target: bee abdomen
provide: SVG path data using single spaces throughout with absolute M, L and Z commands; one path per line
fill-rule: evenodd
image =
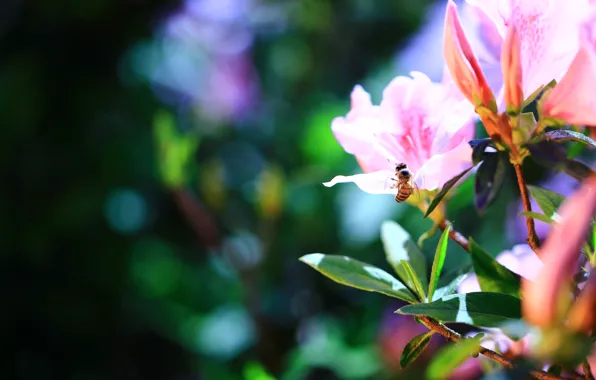
M 397 193 L 395 197 L 396 202 L 401 203 L 407 200 L 411 194 L 412 193 L 412 189 L 410 188 L 401 188 Z

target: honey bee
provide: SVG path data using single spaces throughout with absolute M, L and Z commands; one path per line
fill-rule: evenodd
M 390 187 L 398 189 L 395 198 L 396 202 L 400 203 L 404 202 L 417 190 L 417 186 L 413 179 L 414 177 L 411 171 L 410 171 L 405 163 L 400 163 L 395 166 L 395 172 L 394 176 L 397 178 L 390 178 L 395 183 Z

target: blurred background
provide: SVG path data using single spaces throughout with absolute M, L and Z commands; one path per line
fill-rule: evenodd
M 358 172 L 357 162 L 338 145 L 329 128 L 333 117 L 347 114 L 352 86 L 362 84 L 378 103 L 383 87 L 395 76 L 419 69 L 438 82 L 442 74 L 442 30 L 445 1 L 375 0 L 126 0 L 48 1 L 4 0 L 0 5 L 0 111 L 2 127 L 3 194 L 0 204 L 1 247 L 0 286 L 4 379 L 247 379 L 383 379 L 412 377 L 398 368 L 401 349 L 410 338 L 424 330 L 411 319 L 392 314 L 401 304 L 381 295 L 362 292 L 335 284 L 297 260 L 302 255 L 315 252 L 348 255 L 388 270 L 378 236 L 381 221 L 395 219 L 417 239 L 431 224 L 417 209 L 395 203 L 391 196 L 366 195 L 351 183 L 327 189 L 320 184 L 336 175 Z M 506 185 L 496 205 L 480 216 L 473 207 L 473 180 L 460 186 L 447 209 L 459 232 L 472 236 L 494 255 L 525 239 L 511 226 L 518 203 L 513 180 Z M 445 271 L 453 274 L 470 262 L 458 246 L 450 245 Z M 437 236 L 424 242 L 424 253 L 432 257 Z M 574 185 L 563 179 L 552 182 L 553 189 L 564 182 L 570 192 Z M 541 172 L 531 171 L 530 182 L 543 180 Z

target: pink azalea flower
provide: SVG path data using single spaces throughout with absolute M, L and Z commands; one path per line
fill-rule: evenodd
M 580 25 L 591 6 L 587 0 L 466 0 L 469 4 L 479 7 L 494 23 L 503 41 L 507 44 L 507 36 L 512 28 L 518 33 L 519 57 L 521 65 L 522 86 L 523 94 L 528 96 L 554 79 L 559 81 L 567 71 L 579 48 L 579 37 Z M 504 52 L 512 47 L 503 46 Z M 509 79 L 503 78 L 506 85 Z
M 390 187 L 397 163 L 405 163 L 414 174 L 414 181 L 421 190 L 435 190 L 464 170 L 471 166 L 471 149 L 467 142 L 473 138 L 473 107 L 458 94 L 454 96 L 448 84 L 433 83 L 426 75 L 418 72 L 412 72 L 411 77 L 401 76 L 394 78 L 384 90 L 381 105 L 373 105 L 369 94 L 359 85 L 354 88 L 351 97 L 351 109 L 345 117 L 336 117 L 332 123 L 332 129 L 336 138 L 346 151 L 356 157 L 365 173 L 349 176 L 337 176 L 325 184 L 329 187 L 338 183 L 353 182 L 363 190 L 373 194 L 392 194 L 396 191 Z
M 546 240 L 539 252 L 544 263 L 537 276 L 535 281 L 522 280 L 522 290 L 523 294 L 522 309 L 525 318 L 531 323 L 541 326 L 552 324 L 557 319 L 557 307 L 562 293 L 570 283 L 575 270 L 578 269 L 577 262 L 581 252 L 581 245 L 592 220 L 596 212 L 596 175 L 585 180 L 581 187 L 561 205 L 559 210 L 560 218 L 559 222 L 554 223 Z
M 592 12 L 588 19 L 582 26 L 580 37 L 580 48 L 565 76 L 546 97 L 541 110 L 542 117 L 565 121 L 570 124 L 596 126 L 596 102 L 593 96 L 593 90 L 596 86 L 596 12 Z

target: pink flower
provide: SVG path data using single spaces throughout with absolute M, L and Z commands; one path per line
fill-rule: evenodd
M 541 112 L 543 117 L 552 119 L 561 120 L 571 124 L 581 125 L 596 126 L 596 100 L 594 100 L 593 91 L 596 86 L 596 12 L 594 12 L 582 26 L 580 37 L 580 48 L 565 76 L 545 98 Z
M 351 109 L 345 117 L 336 117 L 331 124 L 336 138 L 346 151 L 356 157 L 365 173 L 351 176 L 337 176 L 325 185 L 329 187 L 338 183 L 353 182 L 366 192 L 376 194 L 391 194 L 396 192 L 389 186 L 395 173 L 395 164 L 404 162 L 414 174 L 414 180 L 421 190 L 431 190 L 436 189 L 471 165 L 471 149 L 467 142 L 473 138 L 473 107 L 459 96 L 454 96 L 448 84 L 433 83 L 424 73 L 412 72 L 411 77 L 401 76 L 394 78 L 384 90 L 381 105 L 373 105 L 369 94 L 359 85 L 354 88 L 351 97 Z
M 521 65 L 522 85 L 523 94 L 528 96 L 554 79 L 559 81 L 567 71 L 579 48 L 579 27 L 590 7 L 589 0 L 466 0 L 469 4 L 479 7 L 493 21 L 503 40 L 506 41 L 509 29 L 515 29 L 519 36 L 519 57 Z M 509 80 L 504 78 L 505 84 Z M 508 49 L 504 46 L 504 51 Z
M 541 258 L 544 264 L 534 281 L 522 280 L 522 291 L 523 295 L 522 308 L 524 316 L 529 322 L 540 326 L 549 325 L 557 321 L 557 307 L 560 301 L 562 293 L 568 288 L 573 274 L 577 267 L 577 260 L 580 255 L 580 249 L 587 231 L 596 212 L 596 175 L 585 180 L 581 187 L 560 206 L 560 222 L 554 223 L 546 240 L 540 251 Z

